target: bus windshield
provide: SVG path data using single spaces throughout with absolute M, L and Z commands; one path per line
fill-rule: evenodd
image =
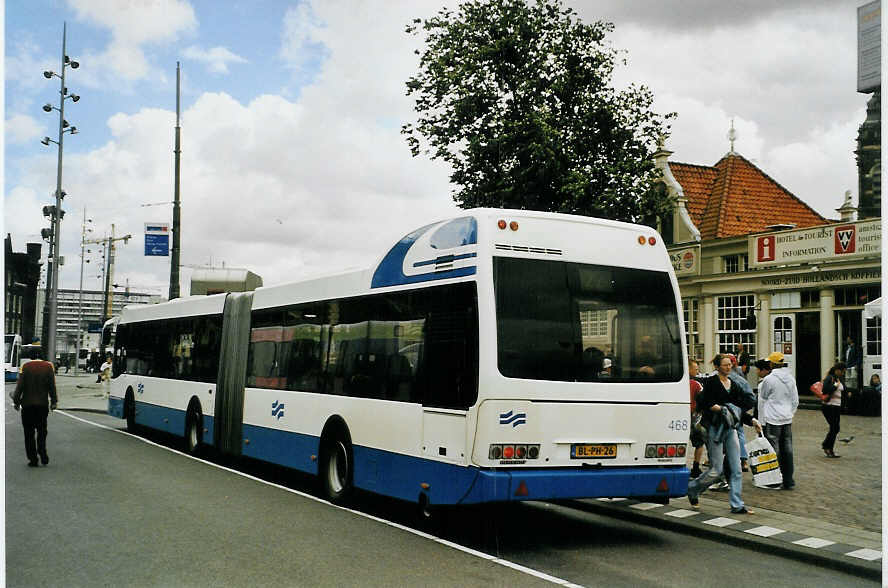
M 683 377 L 682 348 L 675 295 L 667 272 L 543 260 L 495 257 L 493 266 L 496 303 L 499 371 L 506 377 L 556 381 L 592 382 L 677 382 Z

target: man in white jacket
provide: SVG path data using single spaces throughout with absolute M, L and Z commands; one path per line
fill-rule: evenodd
M 791 374 L 784 367 L 782 353 L 774 352 L 765 359 L 759 360 L 755 363 L 760 379 L 758 387 L 758 418 L 763 424 L 765 436 L 776 451 L 783 480 L 783 490 L 791 490 L 795 487 L 793 460 L 791 422 L 799 404 L 797 384 Z

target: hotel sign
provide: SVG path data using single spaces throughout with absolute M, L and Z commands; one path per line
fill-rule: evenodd
M 877 256 L 881 254 L 881 219 L 842 223 L 797 230 L 755 235 L 749 237 L 749 258 L 751 267 L 762 267 L 803 263 L 813 263 L 857 258 L 869 256 Z
M 669 251 L 670 259 L 677 277 L 700 274 L 700 245 L 694 245 L 696 246 L 686 247 Z

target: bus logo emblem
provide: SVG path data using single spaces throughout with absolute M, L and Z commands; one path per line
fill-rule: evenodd
M 499 416 L 499 425 L 506 425 L 511 424 L 513 428 L 526 423 L 526 413 L 514 413 L 510 410 L 509 412 L 505 413 L 501 413 Z
M 279 403 L 277 400 L 272 403 L 272 408 L 271 415 L 279 420 L 280 418 L 284 416 L 284 412 L 285 404 L 283 403 Z

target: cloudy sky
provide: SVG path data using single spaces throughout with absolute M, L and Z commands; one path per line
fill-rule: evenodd
M 42 112 L 43 103 L 58 104 L 59 79 L 45 80 L 43 70 L 60 70 L 62 23 L 67 20 L 67 53 L 82 66 L 65 74 L 69 91 L 83 97 L 78 103 L 65 102 L 65 118 L 81 132 L 65 136 L 63 187 L 67 193 L 61 243 L 66 262 L 59 279 L 62 287 L 78 287 L 83 210 L 92 221 L 90 237 L 130 234 L 134 239 L 119 247 L 114 281 L 137 290 L 167 295 L 170 258 L 144 257 L 144 223 L 172 221 L 176 62 L 182 64 L 182 253 L 184 293 L 193 266 L 212 264 L 252 269 L 269 285 L 340 268 L 369 266 L 406 232 L 454 213 L 446 166 L 411 156 L 399 129 L 414 114 L 403 83 L 417 70 L 416 41 L 403 31 L 410 19 L 430 17 L 442 6 L 438 1 L 116 0 L 33 0 L 5 3 L 5 112 L 4 225 L 19 252 L 47 225 L 40 212 L 55 191 L 57 150 L 40 144 L 41 137 L 57 138 L 58 114 Z M 855 140 L 868 97 L 856 91 L 856 8 L 865 1 L 810 0 L 709 2 L 701 0 L 590 1 L 571 3 L 585 20 L 605 19 L 616 24 L 610 42 L 627 53 L 628 65 L 617 71 L 616 84 L 642 83 L 654 90 L 657 112 L 678 112 L 668 144 L 674 161 L 713 166 L 730 148 L 726 136 L 732 118 L 738 134 L 736 150 L 826 217 L 833 217 L 847 189 L 857 198 Z M 100 289 L 98 248 L 91 246 L 84 287 Z

